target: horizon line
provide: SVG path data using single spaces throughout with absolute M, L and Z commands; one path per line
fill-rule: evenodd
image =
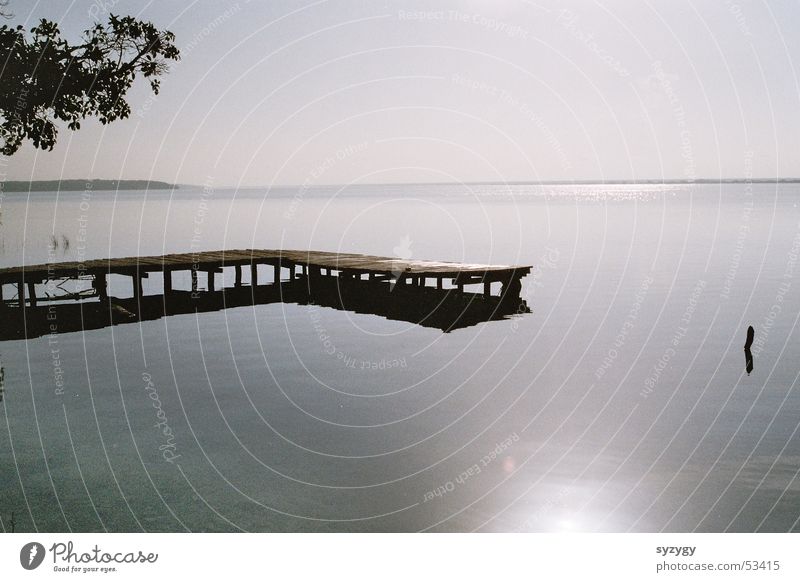
M 448 181 L 394 182 L 368 182 L 305 184 L 282 183 L 269 185 L 219 185 L 214 188 L 237 189 L 300 188 L 310 188 L 352 186 L 415 186 L 438 185 L 459 185 L 463 186 L 478 185 L 496 185 L 507 186 L 530 185 L 611 185 L 620 184 L 633 185 L 640 184 L 644 185 L 663 184 L 705 184 L 728 183 L 800 183 L 800 177 L 763 178 L 708 178 L 686 179 L 679 178 L 627 179 L 605 179 L 550 180 L 467 181 L 461 182 Z M 177 183 L 181 186 L 203 187 L 203 184 Z
M 354 186 L 415 186 L 438 185 L 493 185 L 508 186 L 531 185 L 628 185 L 687 184 L 756 183 L 800 183 L 800 177 L 761 177 L 755 178 L 735 177 L 733 178 L 701 178 L 689 179 L 685 178 L 597 179 L 559 179 L 491 181 L 483 180 L 458 182 L 453 181 L 367 182 L 308 184 L 292 183 L 248 185 L 237 185 L 231 184 L 213 185 L 214 188 L 231 189 L 307 188 Z M 174 182 L 166 179 L 148 178 L 51 178 L 20 180 L 4 178 L 0 180 L 0 185 L 11 182 L 24 183 L 80 181 L 90 182 L 98 181 L 133 182 L 158 182 L 180 187 L 192 187 L 203 188 L 209 185 L 178 182 Z

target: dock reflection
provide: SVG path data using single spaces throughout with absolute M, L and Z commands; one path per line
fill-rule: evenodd
M 64 333 L 93 330 L 115 325 L 160 319 L 165 316 L 218 311 L 230 308 L 277 303 L 320 306 L 363 314 L 369 314 L 448 332 L 485 322 L 505 319 L 531 312 L 524 299 L 520 299 L 520 285 L 510 285 L 498 296 L 467 292 L 457 289 L 438 289 L 422 285 L 404 284 L 393 285 L 384 280 L 365 280 L 326 276 L 302 276 L 296 279 L 275 284 L 230 287 L 217 290 L 193 291 L 170 290 L 165 294 L 123 298 L 109 297 L 103 300 L 19 307 L 7 306 L 0 307 L 0 341 L 38 338 L 53 333 Z

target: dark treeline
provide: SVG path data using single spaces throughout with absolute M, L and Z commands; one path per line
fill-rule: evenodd
M 164 182 L 143 180 L 84 180 L 76 179 L 74 180 L 17 181 L 0 182 L 0 191 L 11 192 L 58 191 L 113 190 L 160 190 L 177 189 L 178 186 Z

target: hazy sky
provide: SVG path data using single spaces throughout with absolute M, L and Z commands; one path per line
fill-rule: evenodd
M 433 2 L 399 0 L 257 1 L 12 0 L 13 22 L 31 26 L 42 16 L 60 23 L 71 40 L 108 12 L 136 15 L 174 32 L 184 54 L 162 83 L 161 95 L 153 99 L 141 78 L 130 97 L 134 115 L 105 127 L 93 121 L 74 133 L 64 129 L 53 152 L 39 152 L 28 145 L 7 162 L 8 179 L 95 178 L 150 178 L 182 183 L 249 186 L 274 184 L 575 179 L 800 176 L 800 84 L 795 66 L 800 55 L 800 3 L 793 1 L 736 0 L 571 2 L 492 0 Z

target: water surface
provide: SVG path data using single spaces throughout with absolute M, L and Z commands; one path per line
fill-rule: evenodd
M 0 266 L 235 248 L 285 248 L 353 252 L 421 259 L 535 265 L 521 292 L 533 313 L 447 333 L 377 316 L 288 303 L 252 306 L 0 344 L 3 378 L 0 429 L 0 518 L 6 531 L 13 511 L 17 531 L 473 531 L 797 531 L 800 514 L 800 396 L 798 389 L 800 286 L 795 277 L 800 240 L 799 186 L 728 184 L 688 186 L 567 186 L 433 185 L 253 190 L 182 189 L 177 191 L 6 194 L 1 201 Z M 747 375 L 743 349 L 748 325 L 754 326 L 754 371 Z M 130 297 L 129 279 L 111 280 L 110 293 Z M 144 293 L 161 290 L 156 276 Z

